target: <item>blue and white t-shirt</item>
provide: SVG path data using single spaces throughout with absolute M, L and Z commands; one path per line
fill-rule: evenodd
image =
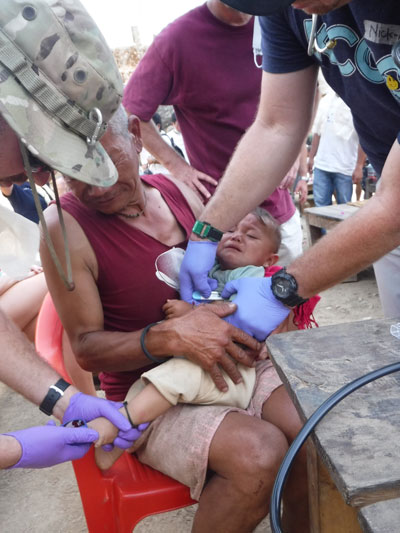
M 398 0 L 353 0 L 347 5 L 318 18 L 317 41 L 321 49 L 329 39 L 335 39 L 337 43 L 333 49 L 320 54 L 315 52 L 313 58 L 307 55 L 308 38 L 311 31 L 311 15 L 290 7 L 278 14 L 261 18 L 263 58 L 263 70 L 274 73 L 285 73 L 300 70 L 311 65 L 316 61 L 320 65 L 323 75 L 329 84 L 351 109 L 355 126 L 362 146 L 375 170 L 380 174 L 389 151 L 400 131 L 400 70 L 395 64 L 391 54 L 392 47 L 400 38 L 400 6 Z

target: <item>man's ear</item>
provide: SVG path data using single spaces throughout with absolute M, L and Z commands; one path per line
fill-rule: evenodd
M 275 253 L 271 253 L 268 257 L 268 259 L 264 262 L 263 266 L 265 267 L 269 267 L 274 265 L 275 264 L 276 264 L 279 259 L 279 255 Z
M 133 137 L 133 143 L 134 141 L 135 148 L 138 154 L 142 151 L 143 147 L 143 145 L 141 135 L 140 121 L 138 117 L 134 115 L 130 115 L 128 118 L 128 129 L 131 134 Z

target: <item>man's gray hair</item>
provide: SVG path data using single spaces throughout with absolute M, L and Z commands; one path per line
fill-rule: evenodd
M 110 128 L 113 134 L 117 136 L 121 136 L 125 138 L 129 138 L 128 120 L 128 116 L 123 106 L 121 104 L 110 120 L 108 124 L 108 128 Z

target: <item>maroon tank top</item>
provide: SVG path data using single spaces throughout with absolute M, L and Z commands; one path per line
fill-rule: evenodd
M 84 206 L 71 192 L 61 198 L 62 208 L 76 219 L 86 235 L 95 253 L 98 264 L 98 279 L 97 284 L 104 312 L 104 329 L 108 331 L 122 331 L 126 332 L 139 330 L 147 325 L 165 319 L 161 308 L 167 299 L 180 298 L 178 293 L 156 277 L 155 261 L 158 256 L 170 248 L 152 237 L 129 225 L 118 216 L 101 214 Z M 187 238 L 176 246 L 185 248 L 195 220 L 194 214 L 180 190 L 168 179 L 161 175 L 141 176 L 142 181 L 159 190 L 174 216 L 185 232 Z M 114 400 L 123 400 L 130 386 L 142 373 L 154 365 L 149 366 L 129 372 L 104 372 L 99 375 L 102 389 L 106 392 L 107 398 Z

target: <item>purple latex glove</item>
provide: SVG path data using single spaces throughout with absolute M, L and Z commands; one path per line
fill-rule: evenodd
M 143 431 L 146 430 L 150 423 L 144 423 L 135 428 L 131 428 L 125 432 L 120 431 L 118 437 L 115 439 L 113 444 L 107 444 L 102 446 L 102 449 L 106 451 L 110 451 L 116 446 L 122 449 L 126 449 L 130 448 L 137 439 L 141 436 Z
M 180 278 L 180 294 L 182 299 L 190 303 L 194 302 L 192 295 L 196 289 L 204 298 L 209 296 L 212 290 L 216 288 L 217 284 L 216 280 L 213 280 L 208 277 L 209 270 L 214 266 L 217 247 L 219 243 L 208 241 L 193 241 L 189 240 L 188 245 L 182 263 L 179 276 Z
M 102 448 L 109 452 L 114 446 L 124 449 L 129 449 L 141 435 L 142 431 L 147 428 L 148 424 L 141 424 L 138 429 L 132 428 L 130 423 L 123 414 L 118 411 L 123 407 L 123 402 L 115 402 L 87 395 L 80 392 L 72 396 L 69 405 L 64 414 L 63 421 L 64 424 L 73 420 L 81 420 L 88 422 L 99 417 L 105 417 L 120 430 L 113 443 Z
M 221 294 L 222 298 L 228 298 L 233 294 L 238 293 L 233 301 L 239 307 L 234 313 L 223 319 L 251 335 L 261 342 L 288 316 L 290 309 L 275 298 L 271 290 L 271 277 L 266 278 L 243 278 L 231 281 L 226 284 Z
M 99 436 L 97 431 L 86 427 L 72 428 L 68 428 L 61 426 L 56 426 L 55 422 L 51 420 L 44 426 L 34 427 L 6 434 L 12 436 L 20 443 L 22 450 L 22 454 L 20 460 L 10 468 L 43 468 L 52 466 L 67 461 L 78 459 L 84 456 L 88 451 L 91 445 Z
M 63 422 L 64 424 L 73 420 L 81 420 L 88 422 L 99 417 L 105 417 L 114 425 L 119 429 L 119 433 L 114 443 L 119 445 L 116 441 L 120 438 L 125 441 L 130 442 L 130 445 L 125 447 L 130 447 L 136 439 L 130 440 L 129 436 L 131 435 L 132 429 L 131 425 L 124 415 L 118 411 L 124 405 L 120 402 L 114 402 L 88 395 L 78 392 L 72 396 L 69 405 L 64 413 Z

